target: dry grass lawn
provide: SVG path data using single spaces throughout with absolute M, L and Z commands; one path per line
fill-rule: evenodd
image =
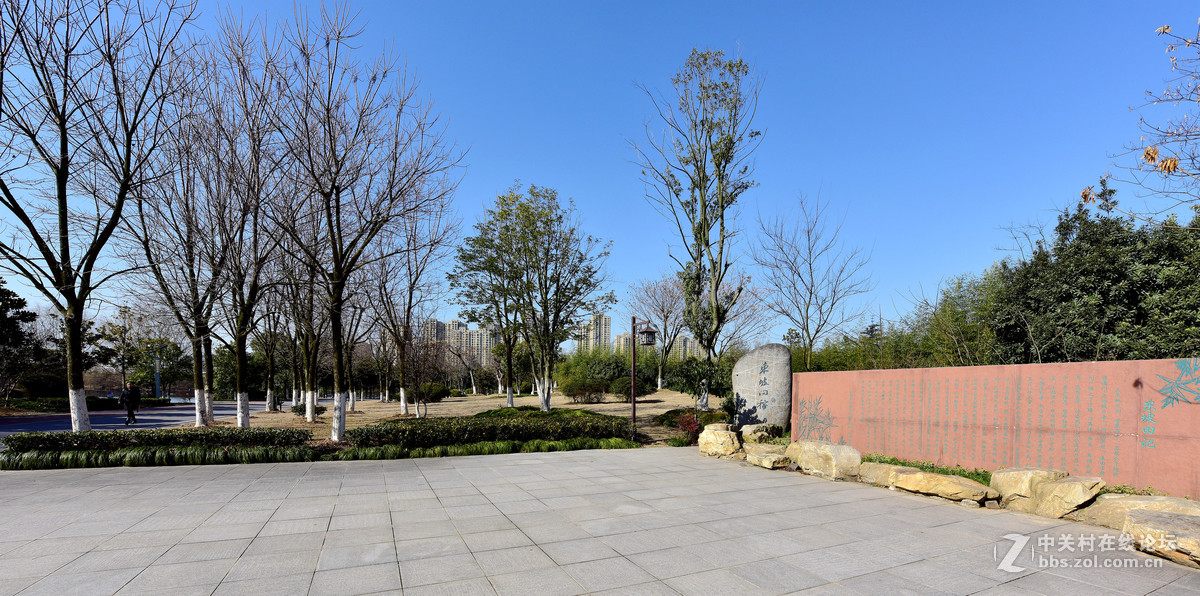
M 693 407 L 693 400 L 689 395 L 669 390 L 662 390 L 638 399 L 637 408 L 637 426 L 644 442 L 662 443 L 668 438 L 680 434 L 677 429 L 655 425 L 652 418 L 671 409 Z M 272 412 L 262 411 L 251 413 L 251 427 L 292 428 L 311 430 L 316 439 L 329 437 L 332 407 L 312 424 L 288 411 Z M 505 403 L 504 395 L 452 397 L 438 403 L 429 405 L 428 412 L 430 416 L 468 416 L 487 410 L 503 407 Z M 351 429 L 402 416 L 399 402 L 384 403 L 372 400 L 358 401 L 353 412 L 347 412 L 347 428 Z M 629 416 L 631 411 L 630 403 L 618 401 L 614 396 L 608 396 L 605 402 L 597 404 L 574 404 L 562 394 L 553 394 L 552 407 L 579 408 L 617 416 Z M 515 398 L 515 405 L 539 405 L 534 395 Z M 235 425 L 235 418 L 222 418 L 217 420 L 218 425 Z

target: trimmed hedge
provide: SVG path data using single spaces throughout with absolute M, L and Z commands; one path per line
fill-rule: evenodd
M 453 417 L 409 419 L 385 422 L 346 431 L 346 439 L 356 447 L 368 447 L 395 445 L 408 449 L 496 441 L 564 440 L 578 438 L 591 438 L 632 437 L 632 426 L 628 420 L 605 416 L 580 415 L 570 416 L 557 415 L 544 417 L 496 418 Z
M 307 417 L 307 404 L 299 404 L 291 407 L 291 412 L 296 415 L 302 417 Z M 327 406 L 318 405 L 314 405 L 314 416 L 318 417 L 324 414 L 327 410 Z
M 473 415 L 474 418 L 557 418 L 594 417 L 604 419 L 618 419 L 618 417 L 602 414 L 585 409 L 565 408 L 553 408 L 549 411 L 542 411 L 538 406 L 518 406 L 511 408 L 506 407 L 483 411 Z
M 330 455 L 329 460 L 370 460 L 416 458 L 546 452 L 592 449 L 617 449 L 640 448 L 641 444 L 626 439 L 616 438 L 576 438 L 557 441 L 534 440 L 530 441 L 496 441 L 457 445 L 443 445 L 421 448 L 408 449 L 395 445 L 388 445 L 372 447 L 353 448 Z
M 182 447 L 176 446 L 143 446 L 110 450 L 31 451 L 19 452 L 0 452 L 0 470 L 25 470 L 133 466 L 208 465 L 312 461 L 318 458 L 316 451 L 307 447 L 220 447 L 195 445 Z
M 10 452 L 50 451 L 54 452 L 102 450 L 109 451 L 138 447 L 299 447 L 312 439 L 311 431 L 295 429 L 212 427 L 208 428 L 128 430 L 124 431 L 52 432 L 31 432 L 14 434 L 0 439 Z

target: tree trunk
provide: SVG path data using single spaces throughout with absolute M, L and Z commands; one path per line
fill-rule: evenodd
M 404 416 L 410 414 L 409 407 L 409 403 L 407 399 L 406 392 L 405 388 L 402 385 L 399 389 L 399 396 L 401 403 L 401 412 Z
M 208 425 L 204 403 L 204 388 L 203 347 L 199 328 L 197 328 L 195 338 L 191 341 L 193 360 L 193 371 L 195 422 L 195 427 L 204 427 Z
M 235 354 L 236 368 L 235 377 L 237 408 L 237 428 L 248 428 L 250 412 L 248 386 L 248 360 L 246 335 L 239 333 L 235 339 Z
M 203 343 L 204 345 L 206 371 L 205 378 L 205 414 L 208 424 L 213 424 L 215 421 L 214 406 L 214 366 L 212 354 L 212 340 L 206 325 Z
M 64 315 L 64 332 L 66 343 L 66 358 L 68 383 L 69 403 L 71 418 L 72 431 L 79 432 L 92 430 L 87 406 L 83 370 L 83 315 L 81 311 L 73 306 Z
M 331 440 L 338 442 L 344 441 L 346 407 L 346 373 L 344 369 L 345 359 L 343 336 L 342 311 L 343 306 L 342 287 L 336 283 L 332 290 L 330 328 L 333 356 L 333 385 L 334 410 L 331 425 Z

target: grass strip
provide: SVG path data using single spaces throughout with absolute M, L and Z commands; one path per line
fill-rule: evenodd
M 960 476 L 979 482 L 985 485 L 990 485 L 991 471 L 981 469 L 969 470 L 959 465 L 951 467 L 937 465 L 930 462 L 906 460 L 875 453 L 864 453 L 861 457 L 862 462 L 880 463 L 912 467 L 931 473 Z

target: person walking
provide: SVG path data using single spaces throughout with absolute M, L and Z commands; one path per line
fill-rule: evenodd
M 132 382 L 128 382 L 125 389 L 122 391 L 119 402 L 126 410 L 127 414 L 126 425 L 137 423 L 135 412 L 139 408 L 141 395 L 138 387 Z

